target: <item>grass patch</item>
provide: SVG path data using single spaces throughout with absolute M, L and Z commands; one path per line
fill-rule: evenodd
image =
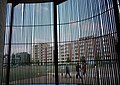
M 24 79 L 31 78 L 35 77 L 42 76 L 46 75 L 47 71 L 46 69 L 48 69 L 44 66 L 17 66 L 19 67 L 11 68 L 10 71 L 10 81 L 15 81 Z M 6 70 L 4 67 L 3 72 L 3 82 L 5 82 L 6 76 Z
M 47 65 L 41 66 L 35 65 L 37 66 L 23 66 L 11 67 L 10 70 L 10 81 L 16 81 L 26 79 L 38 77 L 42 76 L 46 76 L 48 72 L 49 73 L 55 73 L 55 66 L 53 65 Z M 76 65 L 74 64 L 70 64 L 66 66 L 70 67 L 69 68 L 71 73 L 72 72 L 76 72 Z M 58 67 L 58 71 L 60 74 L 61 70 L 62 69 L 64 68 L 64 73 L 65 71 L 66 65 L 59 65 Z M 6 76 L 6 70 L 4 67 L 3 72 L 3 80 L 1 81 L 5 82 Z

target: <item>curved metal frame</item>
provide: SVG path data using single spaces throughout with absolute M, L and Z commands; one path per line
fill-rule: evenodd
M 55 64 L 55 79 L 56 85 L 58 85 L 59 81 L 58 76 L 58 50 L 57 35 L 57 5 L 61 4 L 63 2 L 68 0 L 18 0 L 20 1 L 16 0 L 8 0 L 8 3 L 12 3 L 11 16 L 10 27 L 9 42 L 8 57 L 8 64 L 7 68 L 6 81 L 6 85 L 9 85 L 9 81 L 10 69 L 10 61 L 11 47 L 12 32 L 13 21 L 14 9 L 14 7 L 20 3 L 39 3 L 52 2 L 54 3 L 54 7 L 53 5 L 54 9 L 54 47 L 55 45 L 54 54 L 54 58 L 55 62 L 54 60 Z M 120 32 L 119 29 L 120 31 L 119 26 L 120 25 L 119 18 L 119 13 L 117 4 L 117 0 L 113 0 L 113 5 L 115 17 L 116 26 L 118 39 L 117 50 L 118 55 L 118 59 L 120 62 L 120 57 L 119 59 L 120 53 L 120 47 L 119 49 L 120 43 L 120 38 L 119 40 L 120 36 Z
M 20 3 L 38 3 L 53 2 L 54 4 L 53 3 L 54 7 L 53 5 L 54 9 L 53 7 L 54 11 L 54 47 L 55 45 L 54 54 L 54 58 L 55 62 L 54 60 L 55 66 L 55 79 L 56 85 L 58 85 L 58 80 L 59 82 L 58 77 L 58 50 L 57 35 L 57 5 L 58 5 L 63 2 L 68 0 L 56 0 L 58 1 L 54 0 L 18 0 L 20 1 L 16 0 L 17 1 L 12 0 L 8 0 L 8 3 L 12 3 L 11 15 L 10 26 L 9 42 L 8 55 L 8 63 L 6 77 L 6 85 L 9 85 L 9 81 L 10 71 L 10 62 L 11 48 L 12 34 L 13 19 L 14 13 L 14 7 Z

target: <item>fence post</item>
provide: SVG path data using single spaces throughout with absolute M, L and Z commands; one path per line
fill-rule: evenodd
M 6 75 L 6 85 L 9 85 L 9 81 L 10 73 L 10 62 L 11 52 L 11 48 L 12 34 L 12 29 L 14 16 L 14 7 L 20 2 L 16 1 L 13 1 L 15 2 L 12 2 L 11 14 L 10 25 L 9 37 L 9 41 L 8 52 L 8 57 L 7 62 Z
M 119 82 L 119 78 L 118 79 L 117 76 L 119 77 L 120 76 L 120 72 L 119 74 L 120 70 L 120 27 L 119 29 L 120 25 L 120 21 L 119 14 L 118 3 L 117 2 L 118 0 L 111 0 L 113 1 L 113 5 L 114 13 L 115 21 L 117 33 L 117 38 L 118 40 L 116 48 L 117 54 L 116 62 L 117 64 L 117 68 L 115 70 L 118 70 L 118 74 L 117 71 L 115 71 L 115 73 L 116 85 L 119 85 L 120 83 Z M 120 1 L 119 1 L 119 2 L 120 2 Z
M 54 0 L 54 5 L 53 3 L 54 7 L 54 57 L 55 71 L 55 81 L 56 85 L 58 85 L 59 80 L 58 77 L 58 50 L 57 37 L 57 4 L 56 0 Z
M 3 72 L 2 67 L 3 69 L 3 62 L 5 61 L 3 61 L 5 57 L 4 52 L 4 48 L 5 34 L 5 25 L 6 17 L 5 19 L 6 13 L 7 0 L 0 0 L 0 85 L 2 85 L 2 76 Z

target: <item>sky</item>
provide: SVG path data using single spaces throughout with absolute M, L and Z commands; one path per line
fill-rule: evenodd
M 105 2 L 105 0 L 69 0 L 57 6 L 57 20 L 58 26 L 57 24 L 58 38 L 58 42 L 72 41 L 77 40 L 82 37 L 93 36 L 99 36 L 111 33 L 116 31 L 115 28 L 115 23 L 113 15 L 113 10 L 111 10 L 105 13 L 106 9 L 112 8 L 112 4 L 111 0 L 106 0 L 110 2 L 108 2 L 108 7 L 106 7 Z M 34 4 L 21 4 L 17 5 L 14 9 L 14 20 L 12 33 L 13 31 L 12 39 L 12 43 L 17 43 L 15 44 L 21 43 L 22 45 L 17 46 L 13 46 L 15 52 L 17 48 L 18 51 L 30 51 L 31 47 L 30 47 L 32 43 L 48 42 L 53 43 L 54 41 L 54 37 L 53 33 L 54 29 L 54 24 L 53 19 L 54 21 L 54 16 L 53 3 L 40 3 L 36 4 L 32 3 Z M 8 3 L 7 8 L 6 27 L 7 25 L 6 30 L 5 39 L 5 43 L 8 43 L 9 33 L 10 14 L 11 8 L 11 4 L 9 4 Z M 95 16 L 97 17 L 91 18 L 89 17 Z M 96 15 L 101 14 L 100 16 L 96 16 Z M 30 45 L 26 44 L 29 43 Z M 90 18 L 91 19 L 86 19 L 89 18 Z M 24 43 L 25 45 L 25 46 L 23 45 Z

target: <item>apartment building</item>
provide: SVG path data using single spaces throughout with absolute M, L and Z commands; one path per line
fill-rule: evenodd
M 116 52 L 116 48 L 117 42 L 116 38 L 111 35 L 107 35 L 109 36 L 104 36 L 103 41 L 104 55 L 104 59 L 116 59 L 116 54 L 117 56 Z
M 59 45 L 59 62 L 61 63 L 65 63 L 67 60 L 67 58 L 71 59 L 72 55 L 71 56 L 72 50 L 71 46 L 72 47 L 71 43 L 66 43 L 62 45 Z
M 54 47 L 49 45 L 47 47 L 47 63 L 53 63 L 54 61 Z
M 59 64 L 66 63 L 66 62 L 68 59 L 73 62 L 79 61 L 80 62 L 83 57 L 88 61 L 88 64 L 90 60 L 94 60 L 97 56 L 98 57 L 102 59 L 111 59 L 115 58 L 116 54 L 115 47 L 115 38 L 112 36 L 106 35 L 108 36 L 94 38 L 94 36 L 90 36 L 81 38 L 79 38 L 79 40 L 74 41 L 70 42 L 66 42 L 61 44 L 60 42 L 59 46 L 58 59 Z M 38 61 L 42 64 L 49 63 L 53 63 L 54 61 L 54 52 L 53 48 L 55 48 L 47 43 L 40 43 L 36 45 L 33 45 L 33 58 L 34 62 L 38 62 Z
M 70 42 L 66 44 L 63 44 L 59 46 L 60 50 L 59 52 L 60 58 L 60 63 L 65 63 L 67 60 L 68 57 L 71 61 L 75 62 L 76 61 L 80 61 L 81 56 L 82 57 L 87 57 L 85 58 L 89 57 L 93 57 L 93 52 L 92 54 L 93 50 L 93 41 L 89 39 L 86 38 L 93 38 L 91 36 L 89 37 L 81 38 L 78 40 Z
M 48 63 L 52 63 L 53 61 L 53 47 L 47 43 L 38 43 L 40 44 L 33 45 L 33 52 L 32 57 L 34 62 L 39 62 L 41 66 L 42 65 Z
M 90 60 L 94 60 L 97 56 L 98 57 L 102 59 L 107 59 L 109 56 L 109 59 L 115 58 L 116 54 L 115 47 L 116 42 L 115 44 L 115 38 L 112 36 L 106 35 L 108 36 L 94 38 L 94 36 L 90 36 L 81 38 L 79 38 L 79 40 L 74 41 L 67 43 L 61 44 L 59 47 L 59 62 L 61 63 L 65 63 L 67 60 L 68 57 L 72 62 L 79 61 L 81 61 L 81 58 L 84 57 L 85 57 L 85 58 L 88 62 L 88 64 Z
M 19 52 L 21 53 L 12 54 L 11 59 L 11 65 L 30 65 L 31 61 L 31 55 L 29 53 L 25 52 Z

